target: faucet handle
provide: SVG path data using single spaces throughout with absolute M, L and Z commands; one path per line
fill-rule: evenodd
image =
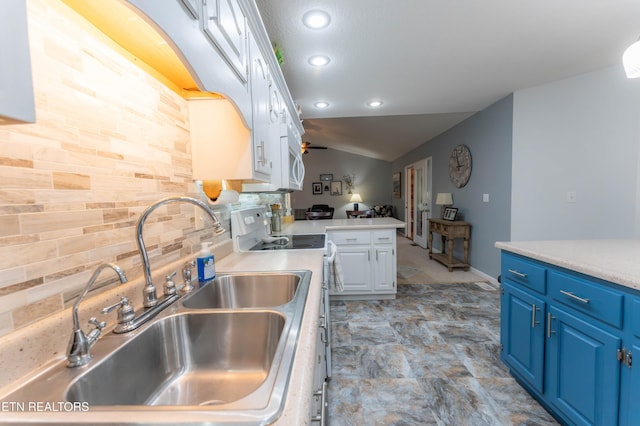
M 196 288 L 192 284 L 192 272 L 191 268 L 197 263 L 194 259 L 193 261 L 185 263 L 183 267 L 183 271 L 182 271 L 184 282 L 182 289 L 185 294 L 191 292 Z
M 165 277 L 164 292 L 164 293 L 166 297 L 174 295 L 177 293 L 177 288 L 175 282 L 173 281 L 173 277 L 178 273 L 175 271 Z
M 91 317 L 88 322 L 90 324 L 94 325 L 96 329 L 101 330 L 105 327 L 106 327 L 107 323 L 103 321 L 98 321 L 96 317 Z
M 118 324 L 124 324 L 134 320 L 135 314 L 133 307 L 129 303 L 128 297 L 122 297 L 120 301 L 115 304 L 102 309 L 102 313 L 105 314 L 109 313 L 118 307 Z

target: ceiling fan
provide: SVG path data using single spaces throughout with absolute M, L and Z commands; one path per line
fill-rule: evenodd
M 303 141 L 301 146 L 302 154 L 306 154 L 308 153 L 308 149 L 327 149 L 327 147 L 323 146 L 316 145 L 314 146 L 310 146 L 313 145 L 309 142 Z

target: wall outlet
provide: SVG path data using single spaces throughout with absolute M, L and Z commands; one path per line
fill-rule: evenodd
M 482 201 L 486 203 L 490 202 L 489 201 L 489 195 L 490 194 L 486 193 L 482 195 L 484 196 L 483 197 Z
M 577 201 L 577 193 L 574 191 L 570 191 L 568 192 L 567 193 L 567 197 L 566 199 L 568 203 L 576 203 Z
M 200 230 L 204 229 L 204 220 L 205 222 L 204 214 L 201 208 L 196 206 L 194 206 L 195 230 Z

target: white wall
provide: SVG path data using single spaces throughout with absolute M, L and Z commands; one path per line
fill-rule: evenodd
M 640 237 L 640 175 L 640 80 L 627 80 L 621 66 L 617 66 L 516 92 L 514 96 L 513 135 L 511 240 L 536 240 L 622 238 Z M 567 192 L 576 192 L 576 203 L 567 202 Z

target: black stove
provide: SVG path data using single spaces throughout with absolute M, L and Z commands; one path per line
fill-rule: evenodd
M 299 235 L 277 235 L 272 237 L 286 237 L 288 241 L 283 239 L 274 241 L 270 243 L 260 242 L 250 248 L 250 251 L 275 250 L 287 250 L 310 249 L 321 249 L 325 247 L 325 234 L 301 234 Z

